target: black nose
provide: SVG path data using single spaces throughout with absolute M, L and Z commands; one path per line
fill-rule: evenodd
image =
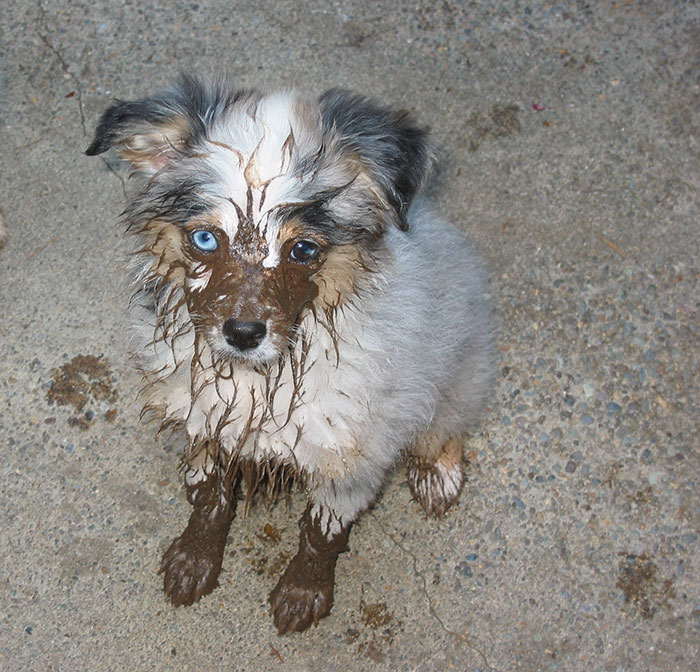
M 255 321 L 241 321 L 231 318 L 224 323 L 222 328 L 224 336 L 228 344 L 241 350 L 246 350 L 254 348 L 258 346 L 266 336 L 266 326 L 264 323 Z

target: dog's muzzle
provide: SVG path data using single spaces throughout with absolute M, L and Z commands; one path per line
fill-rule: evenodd
M 267 331 L 265 323 L 257 321 L 242 321 L 231 318 L 224 322 L 222 329 L 225 340 L 231 346 L 236 348 L 241 351 L 251 350 L 259 346 L 265 338 Z

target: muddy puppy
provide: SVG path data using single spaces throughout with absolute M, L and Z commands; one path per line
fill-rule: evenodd
M 393 112 L 344 91 L 332 90 L 315 99 L 291 91 L 257 92 L 183 76 L 170 90 L 135 102 L 117 102 L 103 114 L 87 154 L 96 156 L 113 146 L 142 178 L 123 215 L 136 243 L 131 269 L 135 290 L 131 306 L 135 327 L 135 350 L 144 379 L 144 410 L 155 412 L 164 425 L 182 426 L 189 440 L 183 456 L 184 483 L 193 510 L 184 532 L 173 541 L 161 560 L 165 593 L 175 605 L 190 605 L 216 587 L 236 500 L 245 497 L 247 504 L 261 486 L 274 489 L 291 477 L 308 494 L 308 505 L 300 520 L 300 547 L 268 599 L 278 632 L 302 631 L 332 610 L 336 557 L 346 549 L 350 526 L 376 499 L 391 468 L 406 456 L 410 491 L 428 514 L 441 515 L 456 501 L 464 480 L 462 463 L 465 434 L 480 416 L 492 385 L 492 327 L 481 267 L 458 230 L 438 219 L 418 197 L 429 174 L 433 157 L 424 131 L 403 114 Z

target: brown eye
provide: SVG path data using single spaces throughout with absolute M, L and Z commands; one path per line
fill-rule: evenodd
M 321 250 L 320 246 L 315 242 L 306 240 L 302 240 L 295 243 L 290 252 L 289 256 L 291 260 L 297 263 L 307 263 L 315 259 L 319 254 Z

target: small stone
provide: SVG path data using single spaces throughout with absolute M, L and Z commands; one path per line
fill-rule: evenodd
M 621 410 L 622 410 L 620 405 L 614 402 L 609 402 L 606 407 L 607 411 L 612 414 L 616 414 L 621 412 Z
M 648 482 L 653 486 L 658 485 L 661 481 L 665 479 L 666 473 L 662 471 L 656 471 L 650 473 L 647 477 Z
M 573 460 L 569 460 L 566 465 L 565 470 L 568 473 L 574 473 L 577 467 L 577 463 Z
M 583 415 L 581 418 L 582 423 L 586 425 L 588 425 L 593 424 L 594 420 L 593 416 L 587 415 Z
M 467 578 L 471 578 L 473 575 L 472 569 L 464 561 L 459 563 L 459 564 L 455 566 L 455 570 L 459 572 Z

